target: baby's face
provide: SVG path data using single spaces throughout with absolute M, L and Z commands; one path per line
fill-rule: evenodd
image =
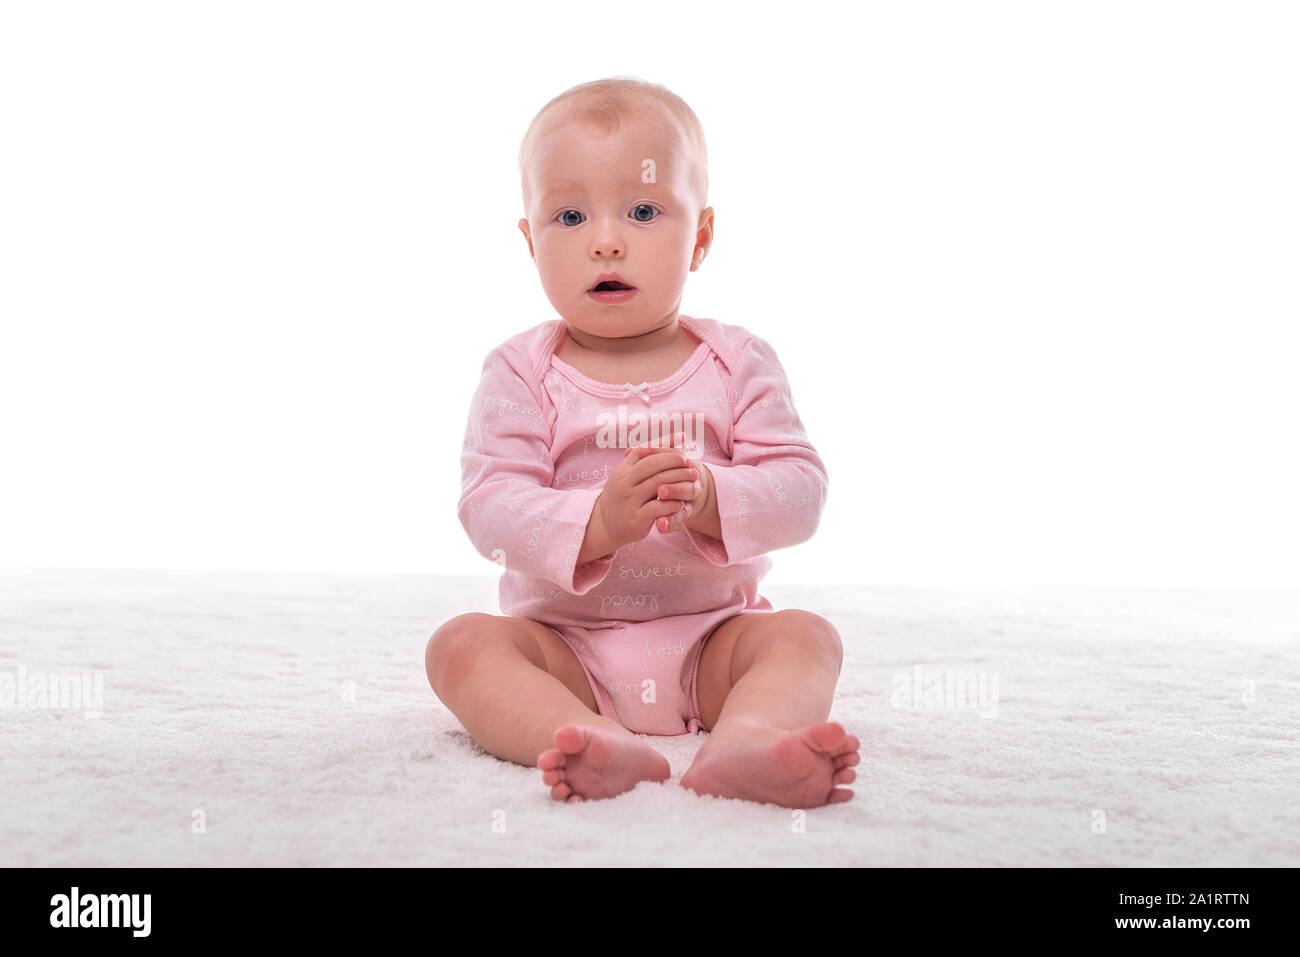
M 607 135 L 584 121 L 570 120 L 535 140 L 525 170 L 525 204 L 527 217 L 519 222 L 539 271 L 545 293 L 555 309 L 571 325 L 592 336 L 611 338 L 634 337 L 674 322 L 687 275 L 702 262 L 712 238 L 712 209 L 700 210 L 700 199 L 691 187 L 689 166 L 674 140 L 673 131 L 636 121 L 625 121 L 615 133 Z M 590 292 L 610 272 L 636 291 L 622 302 L 602 302 Z

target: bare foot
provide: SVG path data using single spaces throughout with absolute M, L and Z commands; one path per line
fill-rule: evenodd
M 841 724 L 830 722 L 810 725 L 795 731 L 756 725 L 731 726 L 724 731 L 726 736 L 700 757 L 682 777 L 681 785 L 698 793 L 743 799 L 795 808 L 807 808 L 850 800 L 854 794 L 851 790 L 834 786 L 852 782 L 857 774 L 850 768 L 859 762 L 859 739 L 845 733 Z
M 555 748 L 542 752 L 538 758 L 538 767 L 543 770 L 543 781 L 552 787 L 552 798 L 570 802 L 611 797 L 630 789 L 642 780 L 663 781 L 670 777 L 671 770 L 667 759 L 652 747 L 635 738 L 588 726 L 571 724 L 558 728 L 554 735 Z

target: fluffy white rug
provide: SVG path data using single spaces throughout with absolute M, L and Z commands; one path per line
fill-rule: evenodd
M 552 801 L 538 771 L 500 761 L 478 748 L 427 687 L 423 666 L 424 644 L 439 622 L 467 610 L 496 612 L 494 577 L 441 578 L 174 573 L 0 571 L 0 866 L 309 865 L 846 865 L 1247 866 L 1300 864 L 1300 593 L 985 589 L 763 588 L 776 607 L 810 608 L 838 625 L 846 645 L 846 660 L 832 716 L 863 741 L 854 800 L 802 814 L 774 806 L 697 796 L 677 784 L 703 738 L 646 738 L 669 758 L 675 777 L 608 800 L 569 805 Z M 102 716 L 94 718 L 94 692 L 76 708 L 51 707 L 36 685 L 73 673 L 102 678 Z M 931 682 L 963 673 L 984 677 L 986 698 L 963 707 L 925 707 Z

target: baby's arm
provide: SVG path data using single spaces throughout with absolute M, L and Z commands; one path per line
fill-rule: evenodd
M 613 557 L 600 550 L 601 560 L 582 555 L 592 511 L 601 489 L 553 489 L 554 465 L 550 449 L 554 412 L 541 401 L 540 388 L 533 385 L 527 354 L 508 343 L 493 350 L 484 362 L 481 380 L 472 401 L 462 454 L 462 492 L 458 506 L 459 517 L 478 553 L 505 566 L 550 581 L 574 594 L 584 594 L 606 577 Z
M 688 534 L 704 556 L 715 565 L 724 566 L 810 539 L 817 526 L 829 490 L 825 465 L 809 441 L 792 401 L 788 380 L 772 346 L 756 336 L 745 343 L 731 379 L 737 393 L 730 465 L 704 465 L 708 472 L 706 498 L 701 510 L 686 524 Z
M 509 568 L 553 582 L 573 594 L 583 595 L 605 579 L 618 547 L 646 536 L 657 519 L 681 510 L 682 502 L 657 500 L 656 489 L 663 483 L 690 479 L 687 460 L 678 453 L 647 448 L 629 450 L 600 489 L 553 489 L 554 463 L 550 448 L 555 412 L 542 402 L 539 388 L 531 387 L 526 355 L 507 344 L 493 351 L 485 361 L 482 377 L 471 408 L 462 457 L 462 494 L 457 511 L 477 551 Z

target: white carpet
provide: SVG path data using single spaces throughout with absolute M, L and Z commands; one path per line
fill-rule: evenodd
M 0 571 L 0 687 L 13 703 L 0 707 L 0 866 L 183 865 L 837 865 L 1246 866 L 1300 863 L 1300 593 L 970 589 L 761 589 L 778 608 L 807 607 L 836 623 L 846 643 L 846 661 L 832 716 L 863 741 L 853 801 L 806 812 L 803 830 L 788 808 L 696 796 L 676 783 L 704 738 L 646 738 L 669 758 L 675 777 L 608 800 L 569 805 L 552 801 L 538 771 L 499 761 L 479 749 L 427 687 L 422 661 L 426 641 L 439 622 L 464 611 L 495 611 L 495 578 L 341 577 L 256 574 Z M 967 708 L 892 707 L 894 676 L 910 688 L 918 665 L 922 675 L 978 671 L 997 678 L 996 717 Z M 17 699 L 20 676 L 32 696 L 36 675 L 101 674 L 102 717 Z M 194 833 L 197 810 L 207 830 Z

